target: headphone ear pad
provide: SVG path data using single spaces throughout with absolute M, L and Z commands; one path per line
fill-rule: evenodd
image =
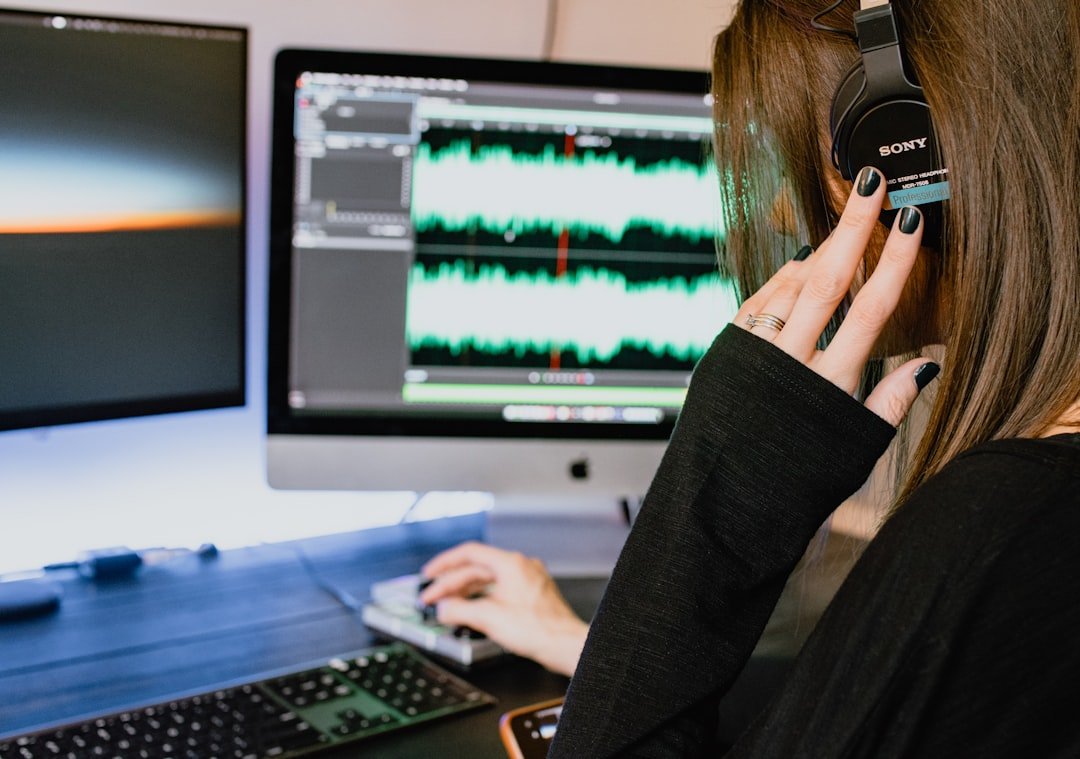
M 830 132 L 832 139 L 832 156 L 834 164 L 844 178 L 850 181 L 854 178 L 849 175 L 847 155 L 850 143 L 850 133 L 858 115 L 854 113 L 856 103 L 865 91 L 866 84 L 863 63 L 860 56 L 849 68 L 841 79 L 833 97 L 830 110 Z

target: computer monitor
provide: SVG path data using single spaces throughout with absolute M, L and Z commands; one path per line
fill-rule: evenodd
M 720 224 L 719 181 L 708 151 L 712 130 L 707 76 L 696 72 L 549 63 L 285 49 L 276 58 L 272 147 L 268 378 L 268 478 L 273 487 L 485 491 L 506 495 L 635 496 L 645 492 L 674 424 L 694 365 L 736 310 L 735 289 L 717 273 L 715 246 Z
M 247 34 L 243 29 L 0 9 L 0 236 L 0 430 L 244 404 L 246 58 Z

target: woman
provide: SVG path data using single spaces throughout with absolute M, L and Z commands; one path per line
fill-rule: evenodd
M 868 166 L 849 192 L 830 162 L 829 107 L 834 88 L 858 53 L 849 35 L 856 3 L 818 0 L 744 0 L 716 45 L 714 69 L 718 159 L 724 174 L 729 233 L 722 256 L 749 297 L 698 367 L 682 416 L 593 624 L 571 684 L 551 757 L 714 756 L 726 747 L 713 745 L 715 705 L 744 665 L 789 573 L 830 511 L 863 482 L 937 366 L 920 357 L 904 362 L 861 401 L 855 399 L 868 356 L 904 354 L 929 344 L 944 344 L 942 370 L 928 423 L 900 485 L 892 515 L 860 559 L 804 647 L 780 693 L 730 750 L 731 756 L 1076 756 L 1080 738 L 1070 704 L 1080 668 L 1075 632 L 1080 621 L 1080 559 L 1069 540 L 1080 528 L 1080 166 L 1080 10 L 1074 0 L 899 1 L 893 5 L 911 69 L 924 88 L 952 188 L 939 245 L 921 248 L 922 214 L 904 211 L 888 235 L 876 222 L 888 179 Z M 795 208 L 793 229 L 804 239 L 823 240 L 809 259 L 787 263 L 764 283 L 785 243 L 769 222 L 777 193 Z M 817 350 L 818 338 L 849 291 L 856 295 L 827 349 Z

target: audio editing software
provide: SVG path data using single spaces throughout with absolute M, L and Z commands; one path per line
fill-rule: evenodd
M 695 95 L 498 84 L 449 79 L 309 72 L 297 78 L 295 97 L 294 315 L 292 375 L 289 402 L 295 409 L 369 409 L 416 414 L 430 408 L 519 421 L 584 421 L 656 423 L 682 405 L 690 370 L 737 308 L 733 285 L 717 274 L 715 247 L 720 221 L 718 177 L 707 150 L 712 128 L 707 98 Z M 330 358 L 326 345 L 354 345 L 355 357 Z M 351 303 L 346 309 L 318 305 L 328 298 Z

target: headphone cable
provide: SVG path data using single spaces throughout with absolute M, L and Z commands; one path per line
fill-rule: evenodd
M 811 27 L 817 30 L 831 33 L 835 33 L 843 35 L 857 41 L 857 37 L 854 31 L 834 27 L 820 22 L 820 19 L 835 11 L 845 0 L 836 0 L 827 7 L 813 16 L 810 21 Z

